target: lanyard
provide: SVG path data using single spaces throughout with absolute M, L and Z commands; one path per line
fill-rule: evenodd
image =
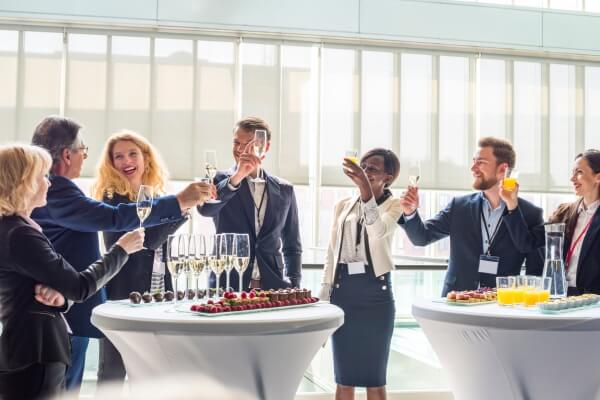
M 495 229 L 491 236 L 491 238 L 488 229 L 487 225 L 488 226 L 483 210 L 483 200 L 481 206 L 480 211 L 481 217 L 484 223 L 484 226 L 485 230 L 488 240 L 488 248 L 486 253 L 487 255 L 491 255 L 491 251 L 492 243 L 496 236 L 499 230 L 499 228 L 502 222 L 502 216 L 496 225 Z
M 253 204 L 257 212 L 257 217 L 256 217 L 258 221 L 259 231 L 262 227 L 262 224 L 260 216 L 261 210 L 262 210 L 267 190 L 267 186 L 266 181 L 265 181 L 262 195 L 258 207 L 257 205 L 254 198 L 254 192 L 252 196 Z M 253 192 L 257 191 L 256 190 L 256 183 L 254 183 L 254 190 Z
M 567 268 L 568 269 L 572 257 L 574 253 L 575 249 L 579 242 L 585 235 L 589 228 L 593 220 L 592 216 L 586 225 L 583 230 L 576 239 L 577 240 L 573 241 L 568 251 L 566 256 L 565 261 Z

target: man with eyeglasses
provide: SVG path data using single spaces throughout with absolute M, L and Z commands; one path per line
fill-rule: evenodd
M 507 168 L 513 168 L 516 161 L 516 155 L 512 146 L 508 141 L 492 137 L 484 137 L 479 140 L 471 168 L 475 193 L 453 198 L 448 205 L 433 218 L 423 221 L 418 213 L 419 201 L 418 188 L 410 186 L 401 197 L 403 213 L 398 222 L 414 245 L 424 246 L 446 237 L 450 237 L 450 255 L 448 268 L 444 281 L 442 296 L 453 290 L 471 290 L 480 287 L 496 287 L 496 276 L 519 275 L 525 260 L 527 274 L 542 275 L 543 261 L 540 248 L 527 253 L 522 254 L 502 220 L 509 212 L 500 197 L 500 183 L 504 176 Z M 519 197 L 518 206 L 529 228 L 543 224 L 543 214 L 542 209 Z
M 135 203 L 121 204 L 115 207 L 92 199 L 86 196 L 72 180 L 80 176 L 83 164 L 88 152 L 80 133 L 81 126 L 74 120 L 59 116 L 50 116 L 43 119 L 36 128 L 31 143 L 49 151 L 53 161 L 49 179 L 51 183 L 47 196 L 47 205 L 34 210 L 31 216 L 42 228 L 45 235 L 49 238 L 57 253 L 61 254 L 74 268 L 81 271 L 100 257 L 98 231 L 127 231 L 137 228 L 139 224 Z M 67 390 L 78 390 L 81 384 L 85 362 L 85 356 L 90 337 L 95 338 L 103 337 L 102 333 L 90 323 L 92 309 L 106 300 L 105 288 L 83 303 L 74 305 L 65 316 L 73 333 L 71 340 L 71 363 L 67 371 L 66 386 Z M 182 220 L 185 210 L 202 204 L 216 192 L 213 185 L 202 183 L 191 183 L 175 196 L 164 196 L 154 200 L 151 213 L 144 223 L 145 227 Z

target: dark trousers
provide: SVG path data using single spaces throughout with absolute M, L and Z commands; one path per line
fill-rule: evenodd
M 66 389 L 69 391 L 74 390 L 79 391 L 82 381 L 85 364 L 85 359 L 89 341 L 88 337 L 71 336 L 71 364 L 67 371 L 66 378 Z
M 109 340 L 108 338 L 99 339 L 99 356 L 98 379 L 98 384 L 113 382 L 123 382 L 126 375 L 126 370 L 121 355 L 115 347 Z
M 18 371 L 4 372 L 0 373 L 0 398 L 4 400 L 16 400 L 45 399 L 59 395 L 64 388 L 64 381 L 66 369 L 66 365 L 59 362 L 54 363 L 34 364 Z

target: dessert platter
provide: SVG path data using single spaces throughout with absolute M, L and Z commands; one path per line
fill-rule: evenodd
M 223 293 L 223 297 L 217 300 L 210 299 L 203 303 L 180 305 L 176 307 L 177 311 L 191 313 L 197 315 L 213 317 L 223 315 L 231 315 L 258 312 L 271 311 L 311 306 L 318 303 L 319 299 L 311 296 L 311 291 L 307 289 L 295 289 L 261 290 L 252 289 L 251 291 L 238 293 L 227 291 Z
M 445 299 L 441 299 L 441 301 L 449 305 L 464 306 L 474 306 L 478 305 L 491 304 L 497 302 L 497 294 L 495 288 L 490 288 L 485 287 L 474 290 L 458 291 L 452 291 L 448 293 Z
M 171 291 L 157 291 L 152 293 L 148 292 L 141 293 L 136 291 L 130 293 L 128 299 L 121 300 L 109 301 L 110 303 L 119 304 L 135 307 L 154 306 L 174 303 L 175 294 Z M 187 300 L 202 299 L 206 297 L 206 290 L 198 289 L 199 290 L 189 289 L 185 291 L 177 291 L 177 300 L 182 301 Z
M 578 296 L 573 296 L 557 299 L 552 299 L 538 304 L 538 309 L 545 314 L 561 314 L 600 306 L 600 296 L 595 294 L 585 294 Z

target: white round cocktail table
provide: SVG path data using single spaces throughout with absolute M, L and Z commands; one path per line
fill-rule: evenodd
M 111 340 L 122 356 L 128 375 L 133 384 L 161 376 L 196 373 L 221 383 L 233 389 L 247 393 L 258 399 L 273 400 L 293 399 L 305 371 L 319 348 L 336 329 L 343 324 L 343 310 L 333 305 L 324 303 L 293 309 L 213 317 L 205 317 L 176 311 L 172 305 L 163 305 L 135 307 L 110 302 L 94 308 L 91 321 Z
M 418 300 L 413 303 L 412 312 L 431 344 L 447 374 L 456 400 L 529 400 L 600 399 L 600 308 L 591 308 L 562 314 L 548 315 L 522 308 L 504 307 L 493 304 L 477 306 L 452 306 L 429 300 Z

